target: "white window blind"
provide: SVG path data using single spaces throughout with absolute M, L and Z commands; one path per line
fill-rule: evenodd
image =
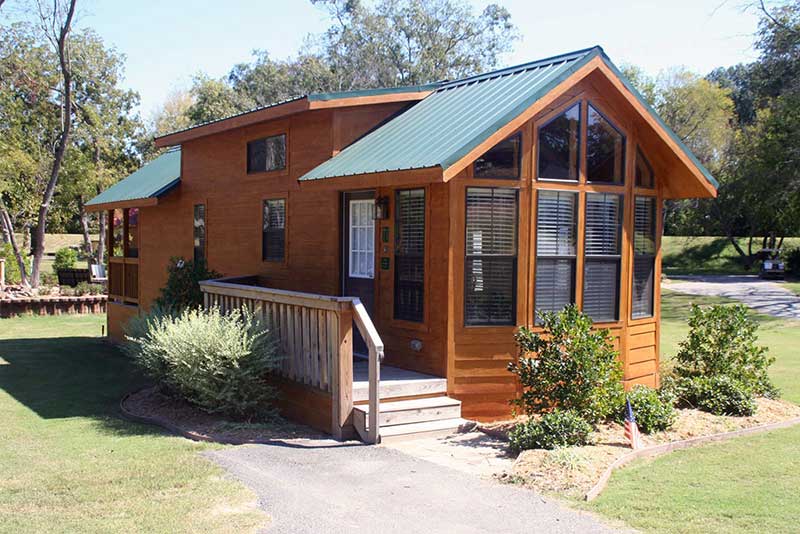
M 577 215 L 578 197 L 576 192 L 553 191 L 539 190 L 537 203 L 536 248 L 535 310 L 540 311 L 559 311 L 566 305 L 574 302 L 575 268 L 575 261 L 577 249 Z
M 586 199 L 585 218 L 583 307 L 583 312 L 587 314 L 596 322 L 618 321 L 619 299 L 619 284 L 621 259 L 622 205 L 622 196 L 617 194 L 603 193 L 587 193 Z

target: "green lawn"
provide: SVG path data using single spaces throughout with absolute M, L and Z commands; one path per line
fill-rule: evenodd
M 732 244 L 724 237 L 686 236 L 664 236 L 662 242 L 662 267 L 665 275 L 686 274 L 740 274 L 747 273 L 738 260 L 739 256 Z M 784 250 L 800 247 L 800 237 L 793 237 L 784 239 Z M 743 250 L 748 251 L 748 239 L 739 237 L 738 241 Z M 755 240 L 753 246 L 754 251 L 760 250 L 762 242 Z M 749 273 L 757 273 L 757 267 Z
M 656 459 L 637 462 L 616 472 L 604 493 L 586 507 L 596 512 L 625 522 L 635 528 L 652 532 L 674 533 L 695 532 L 796 532 L 800 513 L 800 426 L 674 453 Z M 769 347 L 776 360 L 771 372 L 775 382 L 781 389 L 785 399 L 800 404 L 800 323 L 754 314 L 760 325 L 760 341 Z M 702 304 L 730 302 L 726 299 L 692 296 L 664 291 L 662 302 L 662 357 L 666 359 L 675 354 L 678 343 L 686 334 L 685 319 L 690 302 Z
M 122 395 L 142 383 L 122 355 L 99 339 L 104 316 L 64 316 L 0 319 L 0 532 L 223 532 L 252 531 L 267 521 L 256 507 L 254 494 L 224 475 L 223 471 L 198 453 L 215 447 L 164 434 L 153 427 L 128 422 L 118 417 L 118 403 Z

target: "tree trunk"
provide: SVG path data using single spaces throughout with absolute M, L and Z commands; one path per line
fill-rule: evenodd
M 89 216 L 85 210 L 83 196 L 79 195 L 78 199 L 80 214 L 79 218 L 82 232 L 84 253 L 85 253 L 90 264 L 94 263 L 89 224 Z
M 101 211 L 99 217 L 99 239 L 98 243 L 96 260 L 98 264 L 102 265 L 104 262 L 105 251 L 106 241 L 106 234 L 107 218 L 106 211 Z
M 54 194 L 58 179 L 60 170 L 69 141 L 72 124 L 72 74 L 69 54 L 68 39 L 75 10 L 76 0 L 70 0 L 68 11 L 57 37 L 57 48 L 63 84 L 63 92 L 62 113 L 63 127 L 55 153 L 52 168 L 38 213 L 33 256 L 33 262 L 30 282 L 33 287 L 38 287 L 39 283 L 41 261 L 44 254 L 44 246 L 47 220 L 51 201 Z M 53 14 L 54 19 L 59 15 L 55 8 Z
M 2 226 L 4 238 L 10 243 L 20 272 L 21 284 L 27 286 L 29 285 L 28 275 L 23 255 L 21 253 L 18 244 L 14 235 L 13 226 L 11 222 L 11 219 L 1 198 L 0 200 L 0 226 Z

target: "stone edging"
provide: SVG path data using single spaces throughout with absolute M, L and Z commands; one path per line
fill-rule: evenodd
M 722 441 L 741 436 L 794 426 L 800 423 L 800 416 L 788 420 L 756 426 L 728 432 L 696 437 L 685 440 L 666 443 L 633 451 L 619 458 L 606 469 L 597 482 L 585 495 L 585 501 L 592 501 L 605 489 L 613 471 L 636 459 L 657 456 L 671 452 L 711 442 Z

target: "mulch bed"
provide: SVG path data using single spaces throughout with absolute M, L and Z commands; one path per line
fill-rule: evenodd
M 152 386 L 128 395 L 119 403 L 124 416 L 135 421 L 158 425 L 172 432 L 194 440 L 239 445 L 239 444 L 284 442 L 294 440 L 318 439 L 328 437 L 306 426 L 293 423 L 277 416 L 259 422 L 235 421 L 218 414 L 209 414 L 182 400 L 165 394 L 159 386 Z
M 582 499 L 599 481 L 609 467 L 632 451 L 623 434 L 623 426 L 617 423 L 599 424 L 593 436 L 595 444 L 581 447 L 569 447 L 552 451 L 539 449 L 524 451 L 517 458 L 510 472 L 504 473 L 499 478 L 529 485 L 541 491 Z M 679 409 L 676 423 L 667 431 L 641 436 L 645 447 L 649 447 L 746 429 L 800 418 L 800 406 L 785 401 L 759 398 L 757 411 L 753 416 L 745 417 L 719 416 L 692 409 Z M 490 435 L 507 439 L 508 431 L 524 418 L 479 426 L 479 429 Z

